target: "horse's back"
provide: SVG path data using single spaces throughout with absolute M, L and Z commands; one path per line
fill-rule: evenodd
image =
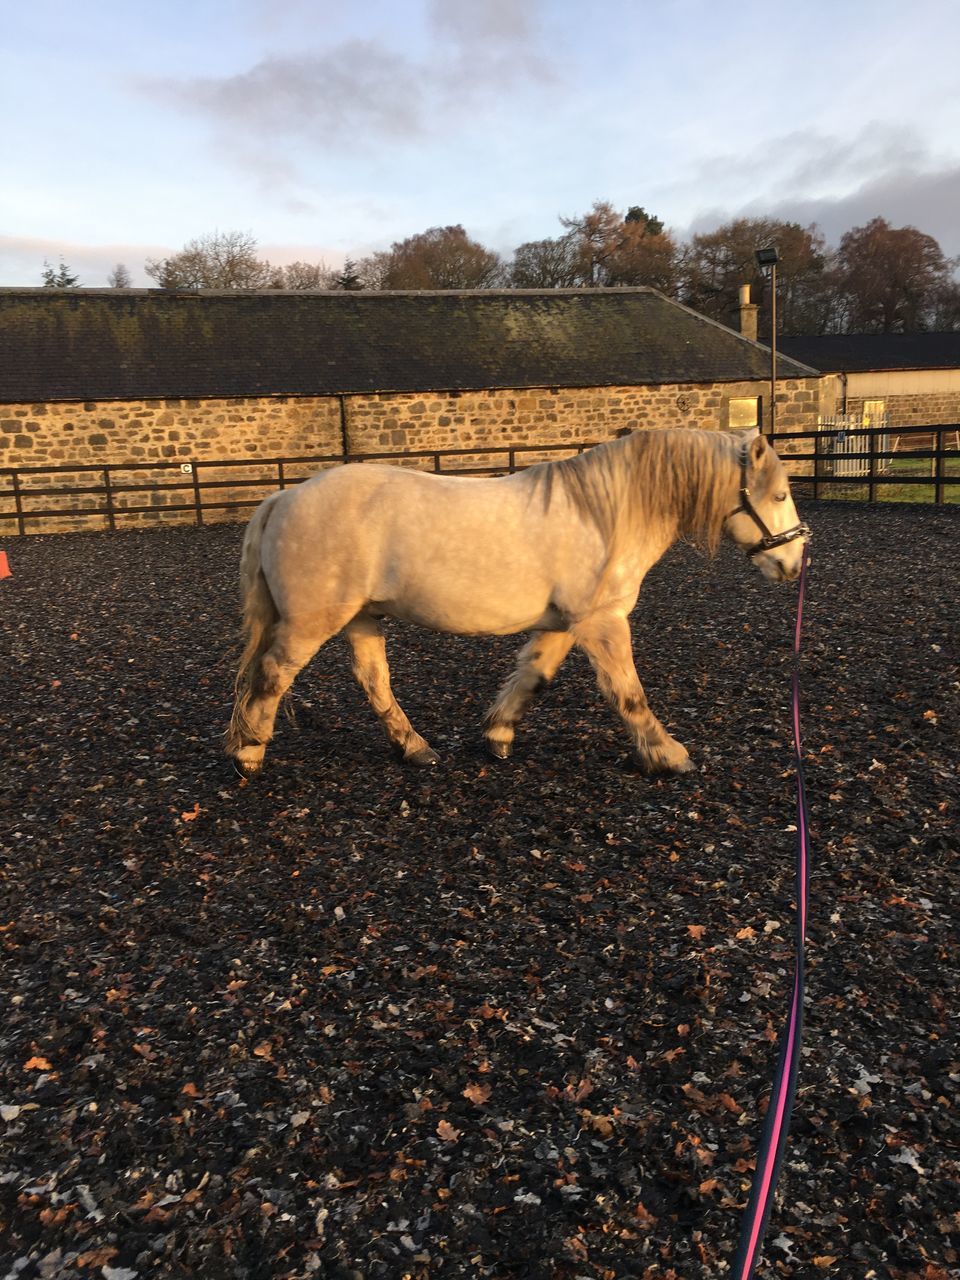
M 285 493 L 282 524 L 290 529 L 310 529 L 315 535 L 334 524 L 338 538 L 349 537 L 364 541 L 380 538 L 394 539 L 404 531 L 427 532 L 426 525 L 435 530 L 447 527 L 461 537 L 472 528 L 487 527 L 506 516 L 507 511 L 518 507 L 511 477 L 488 478 L 444 476 L 395 465 L 360 463 L 329 468 Z

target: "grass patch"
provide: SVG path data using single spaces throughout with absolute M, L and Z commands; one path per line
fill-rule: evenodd
M 885 470 L 878 479 L 875 487 L 876 501 L 887 502 L 931 504 L 936 497 L 934 468 L 937 460 L 927 457 L 918 457 L 906 455 L 885 459 Z M 818 486 L 818 498 L 862 502 L 869 501 L 869 479 L 858 477 L 847 482 L 821 481 Z M 948 504 L 960 504 L 960 453 L 955 453 L 943 461 L 943 503 Z M 812 497 L 813 492 L 812 480 L 798 477 L 793 480 L 793 487 L 798 496 Z M 897 484 L 891 479 L 902 475 L 909 483 Z

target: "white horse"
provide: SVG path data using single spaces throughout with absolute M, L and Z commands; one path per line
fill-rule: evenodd
M 353 671 L 390 739 L 407 762 L 434 765 L 438 757 L 400 708 L 391 690 L 381 619 L 391 616 L 455 635 L 533 633 L 485 719 L 485 734 L 493 756 L 509 756 L 517 723 L 535 691 L 552 679 L 571 646 L 579 645 L 595 669 L 601 691 L 623 718 L 643 769 L 651 773 L 686 772 L 692 768 L 686 749 L 668 734 L 650 709 L 633 661 L 629 621 L 643 578 L 674 541 L 683 536 L 714 552 L 725 532 L 772 582 L 797 578 L 809 529 L 799 522 L 783 465 L 762 436 L 683 429 L 641 431 L 574 456 L 494 479 L 441 476 L 388 465 L 354 464 L 326 470 L 297 487 L 273 494 L 255 511 L 245 534 L 241 565 L 245 644 L 225 746 L 243 775 L 259 771 L 281 699 L 301 669 L 327 640 L 343 630 L 353 651 Z

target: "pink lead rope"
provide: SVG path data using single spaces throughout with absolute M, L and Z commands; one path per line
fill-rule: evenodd
M 794 981 L 785 1033 L 782 1037 L 773 1089 L 768 1107 L 750 1196 L 744 1216 L 736 1259 L 732 1271 L 735 1280 L 749 1280 L 754 1274 L 784 1155 L 795 1092 L 801 1045 L 804 989 L 804 946 L 806 934 L 810 853 L 808 836 L 809 826 L 800 732 L 799 656 L 808 548 L 804 546 L 800 578 L 793 652 L 792 695 L 793 736 L 796 755 L 797 821 L 796 904 L 796 955 Z

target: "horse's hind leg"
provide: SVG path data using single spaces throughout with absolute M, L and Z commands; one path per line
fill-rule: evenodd
M 548 631 L 536 634 L 520 651 L 514 671 L 503 684 L 494 703 L 485 716 L 484 725 L 488 748 L 491 754 L 505 760 L 511 753 L 516 726 L 536 693 L 553 678 L 574 642 L 573 634 L 565 631 Z
M 361 614 L 354 618 L 344 630 L 351 647 L 353 656 L 353 673 L 366 694 L 389 739 L 402 755 L 405 761 L 418 765 L 437 764 L 438 757 L 425 740 L 414 729 L 393 695 L 386 656 L 385 640 L 380 623 L 373 618 Z
M 250 693 L 243 710 L 241 740 L 237 746 L 230 748 L 237 766 L 246 775 L 256 774 L 261 767 L 266 747 L 272 736 L 279 704 L 300 671 L 339 627 L 332 630 L 319 630 L 280 621 L 275 625 L 269 646 L 253 672 Z
M 600 614 L 592 617 L 577 625 L 576 642 L 586 653 L 596 673 L 600 690 L 622 718 L 631 736 L 641 765 L 649 773 L 684 773 L 693 770 L 686 748 L 670 736 L 650 709 L 634 664 L 629 623 L 624 616 Z

